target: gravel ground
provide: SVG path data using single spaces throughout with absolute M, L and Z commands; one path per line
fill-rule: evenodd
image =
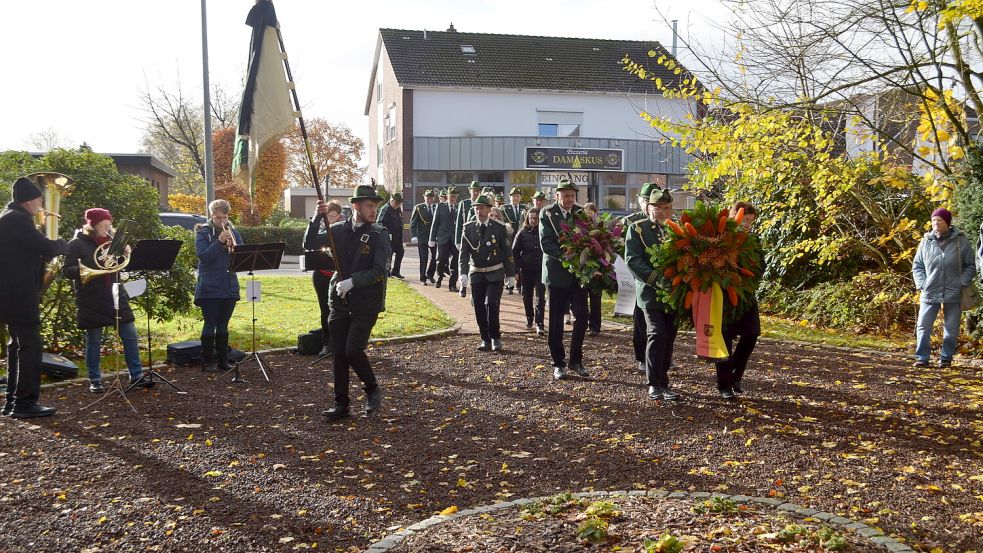
M 446 508 L 489 504 L 503 498 L 542 496 L 568 491 L 667 488 L 774 497 L 864 521 L 922 550 L 967 551 L 983 548 L 983 419 L 983 375 L 971 368 L 913 369 L 907 360 L 768 343 L 759 345 L 745 379 L 748 392 L 738 403 L 725 403 L 715 393 L 712 368 L 694 358 L 691 338 L 679 337 L 672 378 L 684 401 L 670 405 L 646 399 L 642 377 L 634 372 L 627 332 L 608 332 L 587 340 L 586 361 L 593 379 L 552 382 L 545 339 L 509 334 L 503 354 L 475 354 L 473 336 L 388 345 L 370 351 L 386 396 L 381 414 L 328 423 L 319 414 L 330 402 L 330 362 L 308 369 L 311 359 L 285 354 L 268 356 L 273 383 L 268 385 L 254 368 L 247 368 L 245 386 L 183 367 L 164 371 L 190 392 L 180 396 L 166 387 L 130 394 L 136 414 L 117 396 L 85 411 L 93 397 L 82 385 L 45 391 L 44 402 L 59 408 L 57 417 L 32 423 L 4 418 L 0 424 L 0 551 L 273 551 L 312 548 L 331 551 L 358 551 L 380 538 Z M 361 410 L 364 395 L 353 388 L 353 408 Z

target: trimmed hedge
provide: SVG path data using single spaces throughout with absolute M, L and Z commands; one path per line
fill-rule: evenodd
M 245 227 L 241 226 L 236 228 L 239 232 L 245 244 L 254 244 L 283 242 L 286 244 L 285 255 L 299 255 L 303 253 L 303 239 L 306 229 L 283 227 L 272 227 L 268 226 L 254 227 Z

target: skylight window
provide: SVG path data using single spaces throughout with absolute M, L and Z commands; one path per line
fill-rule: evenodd
M 474 55 L 476 54 L 476 50 L 474 46 L 472 45 L 461 45 L 461 50 L 463 54 L 468 55 Z

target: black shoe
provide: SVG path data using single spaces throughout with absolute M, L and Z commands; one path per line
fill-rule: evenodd
M 3 406 L 1 412 L 0 410 L 0 415 L 5 416 L 9 416 L 13 409 L 13 402 L 11 401 L 6 401 Z
M 211 373 L 217 370 L 214 365 L 215 335 L 208 335 L 202 334 L 201 337 L 202 354 L 201 367 L 202 372 Z
M 428 281 L 424 279 L 420 281 L 420 284 L 423 286 L 428 286 Z
M 105 393 L 105 387 L 101 381 L 91 381 L 89 387 L 89 391 L 92 393 Z
M 573 322 L 572 318 L 566 318 L 565 321 L 565 325 L 569 325 L 568 326 L 573 324 Z
M 333 355 L 334 351 L 332 346 L 328 345 L 324 345 L 320 351 L 318 355 L 321 356 L 328 356 Z
M 510 288 L 512 287 L 508 288 L 507 289 L 508 295 L 513 295 L 514 291 L 514 288 Z
M 492 339 L 491 342 L 491 351 L 494 352 L 498 352 L 502 350 L 502 346 L 501 341 L 500 339 Z
M 927 368 L 929 365 L 928 361 L 916 361 L 912 364 L 914 368 Z
M 335 406 L 327 410 L 322 412 L 322 415 L 327 418 L 329 422 L 333 422 L 350 416 L 350 412 L 348 408 L 343 408 Z
M 443 279 L 443 276 L 441 275 L 437 277 L 437 278 L 434 285 L 437 289 L 441 288 L 441 284 Z
M 952 365 L 952 361 L 950 360 L 940 360 L 938 366 L 940 368 L 950 368 Z
M 402 275 L 397 272 L 396 273 L 392 273 L 390 276 L 394 278 L 401 279 L 406 279 Z
M 154 387 L 155 383 L 149 376 L 145 375 L 135 379 L 130 378 L 129 384 L 134 387 L 139 388 L 149 388 Z
M 734 392 L 738 394 L 742 394 L 744 393 L 744 389 L 743 388 L 740 380 L 737 380 L 732 384 L 731 388 Z
M 566 378 L 565 368 L 562 366 L 554 366 L 554 372 L 553 374 L 554 380 L 562 380 Z
M 718 390 L 722 398 L 728 401 L 736 401 L 736 396 L 734 392 L 731 388 L 727 387 L 718 387 Z
M 458 287 L 455 285 L 449 285 L 448 287 L 448 291 L 453 292 L 458 292 L 460 291 Z
M 528 329 L 532 329 L 533 327 L 533 322 L 531 321 L 527 321 L 526 328 Z
M 570 363 L 569 369 L 576 373 L 580 377 L 585 379 L 590 378 L 590 374 L 583 365 L 582 363 Z
M 644 361 L 639 361 L 638 364 L 636 371 L 641 374 L 645 374 L 646 372 L 646 365 Z
M 678 401 L 681 396 L 676 392 L 672 390 L 668 387 L 662 389 L 662 394 L 664 399 L 671 401 Z
M 588 331 L 588 335 L 591 336 L 596 336 L 600 334 L 600 331 L 598 330 L 593 330 L 593 329 Z
M 430 283 L 435 283 L 435 279 L 431 276 L 428 276 L 427 279 Z
M 45 407 L 35 403 L 28 406 L 22 407 L 15 407 L 9 415 L 14 418 L 36 418 L 52 416 L 56 413 L 56 409 L 51 407 Z
M 655 386 L 648 386 L 648 398 L 655 400 L 660 400 L 664 399 L 663 394 L 661 389 Z
M 365 414 L 372 414 L 378 411 L 381 405 L 382 395 L 381 388 L 377 386 L 372 392 L 367 392 L 367 396 L 365 408 Z
M 536 331 L 538 336 L 544 336 L 546 333 L 545 329 L 543 325 L 537 325 L 537 327 Z
M 465 286 L 461 286 L 460 289 L 460 296 L 463 297 L 461 298 L 466 297 L 467 291 L 467 287 Z
M 481 344 L 475 348 L 479 351 L 490 351 L 491 349 L 491 344 L 487 341 L 482 341 Z

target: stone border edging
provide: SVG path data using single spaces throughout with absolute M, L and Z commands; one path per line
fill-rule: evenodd
M 881 546 L 891 553 L 914 553 L 913 549 L 873 527 L 858 521 L 775 499 L 718 493 L 700 492 L 689 492 L 654 489 L 648 490 L 582 492 L 571 494 L 575 498 L 592 498 L 638 496 L 645 496 L 657 498 L 680 498 L 704 499 L 715 497 L 732 500 L 737 503 L 754 503 L 773 508 L 778 511 L 804 518 L 812 518 L 854 533 L 872 543 Z M 529 504 L 534 502 L 548 500 L 551 496 L 532 497 L 471 508 L 448 515 L 436 515 L 407 527 L 372 544 L 363 553 L 387 553 L 402 543 L 405 538 L 412 534 L 454 519 L 471 515 L 488 513 Z

